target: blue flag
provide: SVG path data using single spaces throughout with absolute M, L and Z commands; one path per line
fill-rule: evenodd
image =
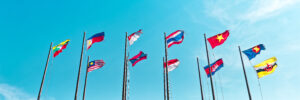
M 247 55 L 247 56 L 249 59 L 250 60 L 254 58 L 255 56 L 256 58 L 256 55 L 260 54 L 261 50 L 265 50 L 265 48 L 263 44 L 259 44 L 259 45 L 253 47 L 249 49 L 243 51 L 244 54 Z

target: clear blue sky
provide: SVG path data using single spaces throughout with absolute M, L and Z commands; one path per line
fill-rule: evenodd
M 293 100 L 299 98 L 300 81 L 297 74 L 300 69 L 297 62 L 300 55 L 299 39 L 300 13 L 299 0 L 241 0 L 237 1 L 233 0 L 226 1 L 222 0 L 203 1 L 197 0 L 94 0 L 5 0 L 1 0 L 0 5 L 1 52 L 0 63 L 0 100 L 36 100 L 45 64 L 50 42 L 56 45 L 67 39 L 71 40 L 67 48 L 54 59 L 50 59 L 48 70 L 42 95 L 42 100 L 72 100 L 74 97 L 77 74 L 79 64 L 83 32 L 87 32 L 87 38 L 98 32 L 105 31 L 105 38 L 103 42 L 94 44 L 89 51 L 84 52 L 82 72 L 78 97 L 82 98 L 85 68 L 87 56 L 90 55 L 92 60 L 102 59 L 107 63 L 104 67 L 89 73 L 86 95 L 86 100 L 120 100 L 122 93 L 122 84 L 124 49 L 124 40 L 125 32 L 131 33 L 143 28 L 143 35 L 129 49 L 131 57 L 141 51 L 145 52 L 148 56 L 147 60 L 138 63 L 134 68 L 130 67 L 129 100 L 163 100 L 163 88 L 162 59 L 164 55 L 163 32 L 170 33 L 180 29 L 185 31 L 185 37 L 182 44 L 172 46 L 169 50 L 169 59 L 178 58 L 181 62 L 179 67 L 170 73 L 170 86 L 171 100 L 200 100 L 199 83 L 196 64 L 196 57 L 200 57 L 200 66 L 207 65 L 203 34 L 205 33 L 209 37 L 228 29 L 231 33 L 227 41 L 221 46 L 215 48 L 210 54 L 212 61 L 223 57 L 224 67 L 215 75 L 217 100 L 247 100 L 247 93 L 238 50 L 238 44 L 244 50 L 258 44 L 264 44 L 267 49 L 251 61 L 252 65 L 274 56 L 278 58 L 278 68 L 274 73 L 260 79 L 261 87 L 264 100 L 282 100 L 286 99 Z M 260 91 L 256 74 L 249 61 L 245 59 L 246 68 L 252 95 L 255 100 L 261 100 Z M 205 98 L 209 99 L 211 94 L 208 84 L 209 80 L 205 76 L 203 68 L 202 71 Z

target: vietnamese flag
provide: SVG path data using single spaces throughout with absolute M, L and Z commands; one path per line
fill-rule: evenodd
M 216 48 L 215 47 L 220 45 L 224 43 L 229 35 L 229 30 L 226 30 L 225 32 L 218 34 L 207 39 L 209 42 L 212 48 Z

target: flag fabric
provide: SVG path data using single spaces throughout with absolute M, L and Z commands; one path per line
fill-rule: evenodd
M 184 31 L 182 30 L 178 30 L 172 33 L 168 36 L 166 38 L 167 44 L 169 49 L 173 44 L 178 44 L 182 43 L 182 42 L 184 38 Z
M 64 40 L 66 41 L 62 42 L 59 44 L 55 46 L 54 46 L 52 50 L 53 50 L 54 54 L 53 56 L 55 57 L 62 52 L 62 50 L 66 48 L 68 44 L 68 42 L 71 40 L 67 39 L 69 40 Z
M 139 31 L 132 33 L 129 37 L 128 35 L 129 44 L 131 45 L 139 38 L 142 33 L 142 32 L 141 28 Z
M 270 74 L 274 72 L 277 66 L 277 62 L 276 64 L 277 59 L 276 57 L 272 57 L 272 58 L 266 60 L 254 66 L 254 67 L 256 71 L 259 79 L 260 78 Z
M 172 59 L 168 61 L 168 72 L 172 71 L 178 67 L 180 63 L 178 59 Z M 164 61 L 164 67 L 166 67 L 166 63 Z
M 220 45 L 224 43 L 228 37 L 229 35 L 229 30 L 226 30 L 225 32 L 218 34 L 207 39 L 209 42 L 212 48 L 216 48 L 215 47 Z
M 87 39 L 87 49 L 89 49 L 92 45 L 93 44 L 97 42 L 100 42 L 104 40 L 104 32 L 99 32 L 101 33 L 98 33 Z
M 88 67 L 88 72 L 90 72 L 94 70 L 98 69 L 104 66 L 105 62 L 102 60 L 97 60 L 89 62 Z
M 220 70 L 223 66 L 223 62 L 222 58 L 218 60 L 210 65 L 211 67 L 211 74 L 214 75 L 216 71 Z M 208 65 L 204 67 L 205 71 L 207 75 L 207 77 L 210 77 L 210 69 Z
M 132 66 L 135 66 L 135 64 L 142 60 L 147 59 L 147 54 L 145 54 L 141 51 L 140 50 L 139 54 L 138 54 L 130 59 L 129 60 L 132 64 Z
M 247 56 L 249 59 L 250 60 L 254 58 L 255 56 L 256 58 L 256 55 L 260 54 L 261 50 L 265 50 L 265 48 L 263 44 L 259 44 L 259 45 L 253 47 L 249 49 L 243 51 L 244 54 L 247 55 Z

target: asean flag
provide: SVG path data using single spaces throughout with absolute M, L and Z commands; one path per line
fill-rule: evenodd
M 220 45 L 224 43 L 229 35 L 229 30 L 226 30 L 225 32 L 218 34 L 207 39 L 209 42 L 212 48 L 216 48 L 215 47 Z
M 104 32 L 100 32 L 102 33 L 98 33 L 89 38 L 88 37 L 87 44 L 87 49 L 89 49 L 92 45 L 93 44 L 97 42 L 100 42 L 104 40 Z

